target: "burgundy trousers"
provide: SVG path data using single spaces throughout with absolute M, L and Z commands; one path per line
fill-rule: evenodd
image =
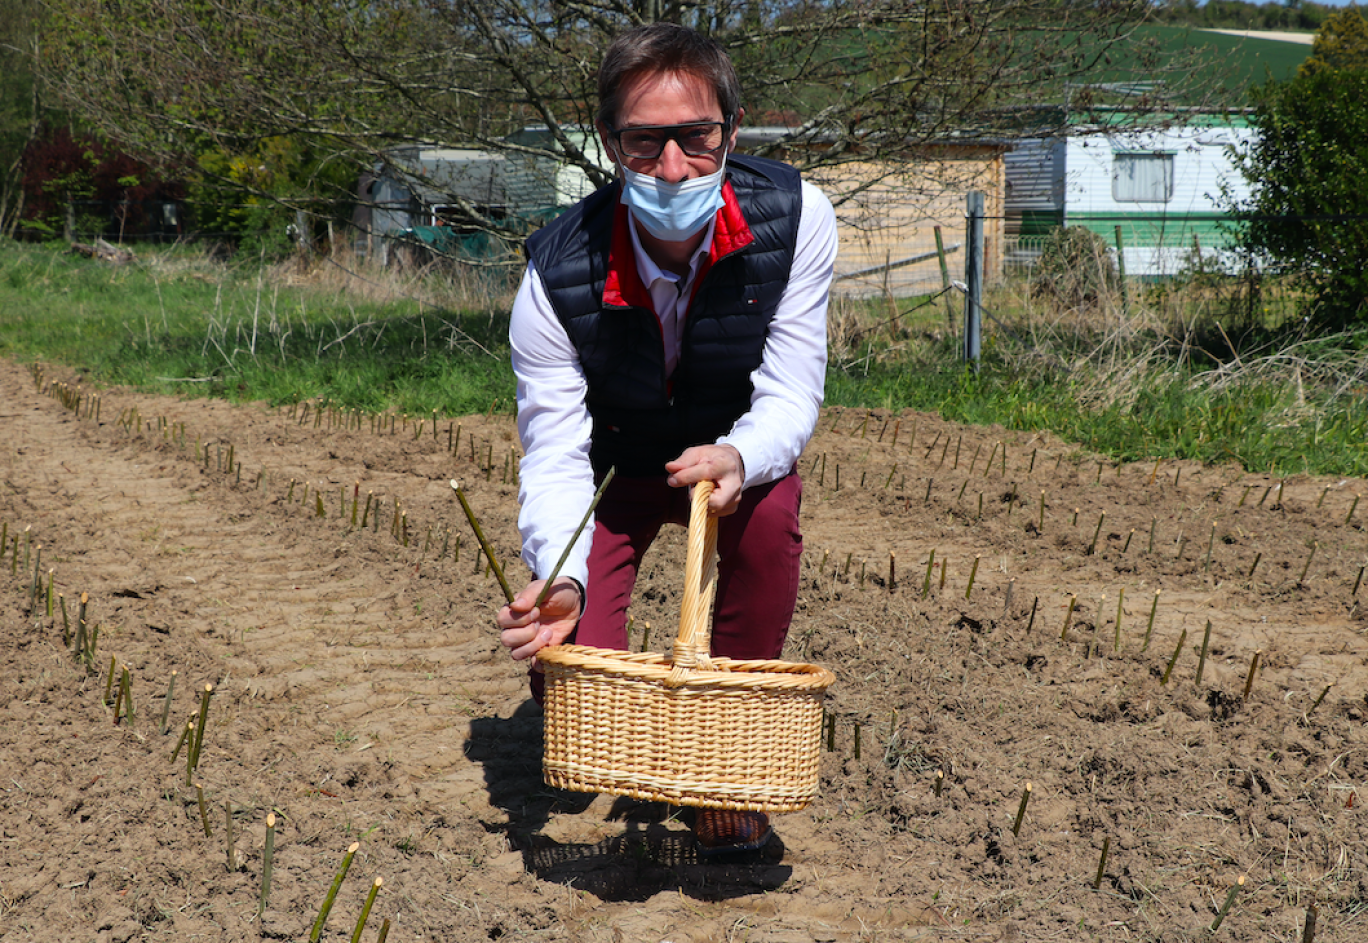
M 790 626 L 799 588 L 802 541 L 799 525 L 801 480 L 795 471 L 777 481 L 745 490 L 737 513 L 718 519 L 718 574 L 711 649 L 715 656 L 743 659 L 778 659 Z M 642 559 L 664 524 L 688 525 L 689 489 L 668 487 L 663 476 L 656 478 L 614 478 L 597 506 L 592 547 L 588 562 L 587 607 L 569 642 L 603 648 L 627 650 L 627 612 Z M 534 697 L 540 702 L 544 676 L 535 670 L 530 677 Z M 663 628 L 663 637 L 673 638 L 677 625 Z

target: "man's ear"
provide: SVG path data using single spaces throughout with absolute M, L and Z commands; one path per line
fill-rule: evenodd
M 744 119 L 745 111 L 744 107 L 738 107 L 736 118 L 732 123 L 731 134 L 728 142 L 727 151 L 730 153 L 735 151 L 737 139 L 739 134 L 739 126 Z
M 621 161 L 614 148 L 607 128 L 602 121 L 597 121 L 595 125 L 600 141 L 604 153 L 612 160 L 615 165 L 620 165 Z

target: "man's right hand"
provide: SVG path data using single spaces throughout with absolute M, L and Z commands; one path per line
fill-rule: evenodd
M 569 578 L 561 577 L 556 579 L 550 592 L 540 608 L 534 604 L 545 583 L 544 579 L 532 581 L 507 605 L 497 612 L 496 621 L 501 630 L 501 643 L 508 648 L 513 659 L 524 660 L 535 655 L 541 648 L 562 643 L 571 633 L 580 617 L 583 602 L 578 584 Z

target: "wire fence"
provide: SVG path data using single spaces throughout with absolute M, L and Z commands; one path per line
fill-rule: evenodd
M 62 233 L 34 229 L 30 234 L 93 243 L 98 237 L 123 244 L 182 243 L 226 253 L 242 243 L 271 243 L 277 252 L 296 251 L 300 256 L 335 259 L 341 257 L 401 269 L 454 265 L 506 280 L 523 266 L 516 235 L 505 239 L 440 224 L 384 232 L 370 226 L 363 212 L 347 219 L 296 212 L 274 214 L 268 227 L 253 229 L 198 226 L 199 219 L 223 220 L 263 209 L 258 204 L 215 204 L 211 207 L 184 200 L 75 201 L 65 216 Z M 960 215 L 941 219 L 907 219 L 880 232 L 843 233 L 832 294 L 854 297 L 916 297 L 944 291 L 953 281 L 964 277 L 966 218 Z M 1069 225 L 1089 229 L 1108 245 L 1108 256 L 1128 280 L 1161 281 L 1196 272 L 1237 275 L 1250 269 L 1250 258 L 1236 249 L 1229 216 L 1211 213 L 1067 216 Z M 1036 276 L 1051 238 L 1041 229 L 1049 222 L 1010 214 L 987 217 L 984 281 L 988 286 Z M 1019 232 L 1028 221 L 1034 232 Z

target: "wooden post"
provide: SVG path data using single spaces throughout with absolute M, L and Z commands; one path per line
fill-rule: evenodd
M 1117 253 L 1118 270 L 1123 310 L 1128 309 L 1128 292 L 1126 280 L 1126 272 L 1124 258 L 1124 248 L 1122 232 L 1122 226 L 1118 223 L 1115 227 L 1115 238 Z
M 941 227 L 937 225 L 933 227 L 937 253 L 941 275 L 948 329 L 952 335 L 955 328 L 953 305 L 949 293 L 951 286 L 947 257 L 945 252 Z

